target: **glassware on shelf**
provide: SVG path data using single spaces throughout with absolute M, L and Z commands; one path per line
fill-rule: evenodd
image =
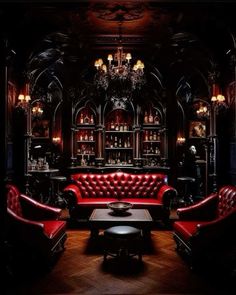
M 149 119 L 147 111 L 145 111 L 144 116 L 144 122 L 146 125 L 149 121 Z
M 148 118 L 148 123 L 152 124 L 153 122 L 153 117 L 152 110 L 150 110 Z
M 156 115 L 154 117 L 154 124 L 155 124 L 159 125 L 160 123 L 160 118 L 157 111 L 156 110 Z

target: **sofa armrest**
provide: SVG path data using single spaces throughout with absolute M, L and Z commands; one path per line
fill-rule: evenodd
M 11 209 L 7 208 L 8 216 L 10 222 L 8 225 L 10 228 L 10 230 L 12 225 L 16 230 L 17 228 L 17 232 L 14 231 L 13 235 L 17 234 L 19 237 L 23 232 L 25 236 L 26 235 L 35 231 L 40 232 L 43 234 L 44 228 L 44 224 L 40 222 L 34 221 L 29 220 L 20 216 L 15 214 Z M 9 232 L 10 234 L 12 233 L 10 232 Z
M 59 219 L 62 210 L 59 208 L 55 208 L 41 203 L 23 194 L 20 194 L 20 201 L 23 215 L 28 219 L 33 220 L 48 220 Z
M 163 184 L 160 188 L 157 194 L 157 199 L 162 203 L 164 207 L 169 208 L 170 206 L 171 200 L 177 195 L 177 191 L 172 187 L 166 184 Z
M 225 244 L 226 240 L 230 240 L 236 242 L 235 228 L 236 226 L 236 207 L 235 209 L 226 215 L 224 216 L 209 222 L 201 224 L 200 222 L 197 226 L 197 235 L 203 239 L 209 242 L 210 239 L 213 242 L 217 241 L 218 244 Z
M 218 200 L 217 197 L 217 193 L 213 193 L 203 200 L 195 204 L 188 207 L 182 208 L 177 209 L 177 216 L 178 214 L 180 220 L 206 220 L 211 220 L 216 217 L 217 204 Z
M 80 199 L 82 198 L 81 195 L 80 191 L 77 185 L 73 184 L 70 184 L 66 186 L 63 191 L 63 196 L 67 202 L 69 208 L 72 208 L 76 206 L 79 200 Z

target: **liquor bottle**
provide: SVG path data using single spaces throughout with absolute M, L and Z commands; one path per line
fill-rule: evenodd
M 107 162 L 109 163 L 107 164 L 111 164 L 112 161 L 111 158 L 110 154 L 109 154 Z
M 130 138 L 128 136 L 127 143 L 127 147 L 130 148 L 131 147 Z
M 128 164 L 132 164 L 132 160 L 130 156 L 128 158 Z
M 127 123 L 124 123 L 124 131 L 128 131 L 128 128 Z
M 87 141 L 88 141 L 88 132 L 86 131 L 85 133 L 84 140 Z
M 128 147 L 127 140 L 128 139 L 125 139 L 124 144 L 124 148 L 127 148 Z
M 149 136 L 149 140 L 152 141 L 153 139 L 153 133 L 154 132 L 150 131 Z
M 117 165 L 118 163 L 119 165 L 121 161 L 120 158 L 120 152 L 118 152 L 116 160 Z
M 154 124 L 160 124 L 160 119 L 158 115 L 158 113 L 156 110 L 156 114 L 154 118 Z
M 92 113 L 90 119 L 90 124 L 94 124 L 94 117 Z
M 149 115 L 148 119 L 148 123 L 153 123 L 153 115 L 151 109 Z
M 121 130 L 120 129 L 119 123 L 116 123 L 115 130 L 117 131 Z
M 115 136 L 114 143 L 114 147 L 117 148 L 118 147 L 118 143 L 117 136 Z
M 110 141 L 110 148 L 113 148 L 114 147 L 114 143 L 113 136 L 111 134 Z
M 106 135 L 106 138 L 105 147 L 108 148 L 110 147 L 110 143 L 108 137 L 108 135 Z
M 94 140 L 93 131 L 91 131 L 90 135 L 89 140 L 92 141 Z
M 116 116 L 116 121 L 115 130 L 118 131 L 119 131 L 119 118 L 120 117 Z
M 151 142 L 150 147 L 150 151 L 149 149 L 150 154 L 154 154 L 153 146 Z
M 157 135 L 156 131 L 153 131 L 153 141 L 156 141 L 157 139 Z
M 115 129 L 114 121 L 112 119 L 110 129 L 112 130 L 116 130 Z
M 149 136 L 148 131 L 145 131 L 145 139 L 143 140 L 148 141 L 149 140 Z
M 122 147 L 122 142 L 121 138 L 119 138 L 118 145 L 118 147 Z
M 122 122 L 120 125 L 120 126 L 119 130 L 122 131 L 124 131 L 124 126 Z
M 146 123 L 146 125 L 149 121 L 149 119 L 147 111 L 145 111 L 144 116 L 144 123 Z
M 158 147 L 156 146 L 155 150 L 155 154 L 160 155 L 160 151 Z
M 80 115 L 80 124 L 83 124 L 84 122 L 84 116 L 82 112 Z

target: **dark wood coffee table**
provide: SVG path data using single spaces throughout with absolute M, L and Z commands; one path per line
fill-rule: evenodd
M 148 210 L 146 209 L 131 209 L 121 215 L 117 215 L 110 209 L 94 209 L 89 219 L 89 223 L 91 232 L 91 237 L 96 237 L 99 233 L 99 229 L 105 229 L 113 226 L 122 225 L 127 225 L 135 227 L 141 229 L 144 236 L 150 236 L 150 232 L 153 225 L 153 220 Z

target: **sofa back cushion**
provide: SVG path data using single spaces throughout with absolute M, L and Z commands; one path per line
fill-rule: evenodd
M 11 209 L 16 215 L 21 216 L 22 216 L 22 211 L 19 198 L 20 198 L 20 193 L 18 189 L 13 185 L 7 185 L 7 208 Z
M 232 211 L 236 209 L 236 187 L 232 186 L 224 186 L 219 190 L 218 213 L 218 217 L 222 217 Z
M 115 173 L 99 174 L 91 174 L 87 173 L 75 174 L 71 176 L 74 183 L 76 183 L 81 193 L 82 198 L 95 198 L 104 197 L 121 199 L 126 198 L 155 198 L 159 189 L 161 185 L 167 181 L 166 175 L 162 174 L 135 174 L 120 172 L 113 172 Z

